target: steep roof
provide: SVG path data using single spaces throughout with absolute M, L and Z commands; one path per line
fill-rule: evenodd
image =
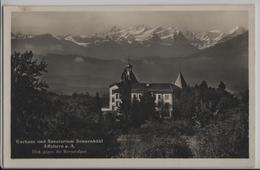
M 169 83 L 137 83 L 132 85 L 132 92 L 140 92 L 144 91 L 155 92 L 174 92 L 174 91 L 179 89 L 178 87 L 173 84 Z
M 183 77 L 182 73 L 180 72 L 175 82 L 175 85 L 180 88 L 183 88 L 187 86 L 187 84 Z
M 180 89 L 180 88 L 173 84 L 169 83 L 134 83 L 133 85 L 132 83 L 131 89 L 132 87 L 131 91 L 134 92 L 143 92 L 145 91 L 154 92 L 171 93 L 175 91 Z M 121 83 L 115 83 L 112 85 L 110 85 L 110 87 L 114 85 L 116 85 L 120 87 L 121 85 Z M 114 92 L 119 92 L 119 89 L 115 89 L 117 90 L 114 90 Z

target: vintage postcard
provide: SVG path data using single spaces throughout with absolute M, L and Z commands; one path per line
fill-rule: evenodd
M 237 167 L 244 168 L 254 167 L 254 115 L 254 100 L 255 77 L 254 52 L 255 48 L 254 5 L 188 5 L 184 6 L 77 6 L 73 7 L 57 6 L 5 6 L 4 11 L 4 56 L 3 60 L 4 80 L 3 90 L 4 94 L 4 113 L 3 117 L 4 131 L 4 166 L 15 168 L 23 167 L 104 168 L 185 168 L 193 167 L 202 168 L 208 167 L 221 168 Z

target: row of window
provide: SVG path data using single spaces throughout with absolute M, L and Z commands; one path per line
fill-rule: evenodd
M 157 99 L 157 100 L 161 100 L 163 98 L 163 94 L 158 94 L 156 95 Z M 164 100 L 169 100 L 170 98 L 170 94 L 164 94 Z
M 167 102 L 161 103 L 163 102 L 158 102 L 157 104 L 156 102 L 156 107 L 160 107 L 158 108 L 163 107 L 164 107 L 168 109 L 169 109 L 170 105 L 171 104 Z M 116 105 L 112 105 L 112 110 L 115 110 L 115 107 L 120 107 L 120 102 L 118 101 L 114 104 Z
M 116 93 L 115 97 L 112 97 L 112 102 L 115 102 L 115 99 L 120 99 L 119 94 L 120 93 Z M 141 94 L 133 94 L 133 98 L 141 99 L 140 98 Z M 165 100 L 169 100 L 170 96 L 169 94 L 165 94 L 164 97 Z M 162 98 L 162 94 L 158 94 L 156 95 L 158 100 L 161 100 Z
M 170 105 L 170 103 L 166 102 L 161 103 L 163 102 L 158 102 L 157 104 L 156 102 L 156 107 L 164 107 L 169 109 Z
M 140 99 L 141 95 L 142 94 L 133 94 L 133 98 Z
M 169 94 L 165 94 L 164 98 L 165 100 L 169 100 L 170 96 Z M 138 98 L 140 98 L 141 94 L 133 94 L 133 97 Z M 157 94 L 158 98 L 157 96 L 158 99 L 162 99 L 162 94 Z

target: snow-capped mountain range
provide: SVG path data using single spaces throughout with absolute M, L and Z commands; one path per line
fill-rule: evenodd
M 156 82 L 170 82 L 174 80 L 171 78 L 178 74 L 181 61 L 182 69 L 186 78 L 190 84 L 200 83 L 197 81 L 206 80 L 211 85 L 215 86 L 217 81 L 221 80 L 227 83 L 229 88 L 234 91 L 240 91 L 248 88 L 248 31 L 241 27 L 237 27 L 227 32 L 216 30 L 196 33 L 194 32 L 181 30 L 175 27 L 149 27 L 142 25 L 139 26 L 123 28 L 115 27 L 106 32 L 89 35 L 68 35 L 60 36 L 48 34 L 33 35 L 17 33 L 12 34 L 11 48 L 12 52 L 22 52 L 30 50 L 37 56 L 42 57 L 48 64 L 48 73 L 46 74 L 49 86 L 51 91 L 69 93 L 76 92 L 83 92 L 87 91 L 92 92 L 100 91 L 107 92 L 107 86 L 120 78 L 123 67 L 126 63 L 126 58 L 130 57 L 133 65 L 138 77 L 142 80 Z
M 108 44 L 113 45 L 127 45 L 129 46 L 140 45 L 148 47 L 154 44 L 159 44 L 163 46 L 171 46 L 176 43 L 181 44 L 188 43 L 198 49 L 204 49 L 213 46 L 218 43 L 231 39 L 247 31 L 244 27 L 236 27 L 228 32 L 223 32 L 219 30 L 213 30 L 206 32 L 193 32 L 186 30 L 182 31 L 176 27 L 160 27 L 162 26 L 154 27 L 150 27 L 143 25 L 139 25 L 137 26 L 132 26 L 123 28 L 115 26 L 108 31 L 94 34 L 89 36 L 83 35 L 78 36 L 70 35 L 54 35 L 52 36 L 58 40 L 63 40 L 73 42 L 73 43 L 83 47 L 94 47 Z M 18 33 L 12 33 L 12 39 L 29 39 L 39 35 L 26 34 Z

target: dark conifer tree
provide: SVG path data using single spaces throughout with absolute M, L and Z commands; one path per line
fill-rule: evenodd
M 218 86 L 218 90 L 219 89 L 223 91 L 227 88 L 226 87 L 225 82 L 224 84 L 221 80 Z

